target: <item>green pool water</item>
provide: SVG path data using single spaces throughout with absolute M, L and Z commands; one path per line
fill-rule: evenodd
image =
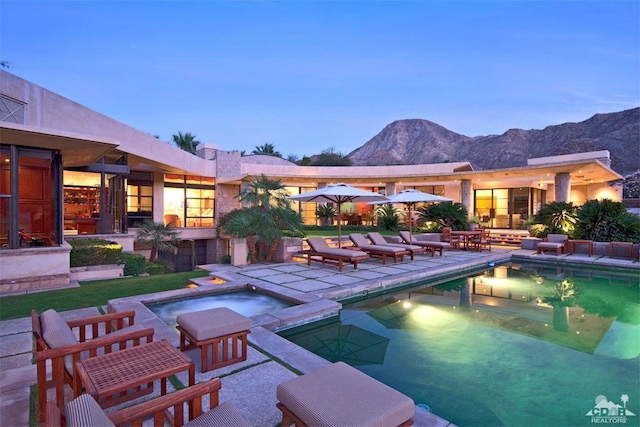
M 338 322 L 282 334 L 292 341 L 332 361 L 342 360 L 413 398 L 416 403 L 427 405 L 436 414 L 460 426 L 572 426 L 604 424 L 640 425 L 640 296 L 638 274 L 618 274 L 586 269 L 574 270 L 547 266 L 514 264 L 494 268 L 432 287 L 425 285 L 395 294 L 367 300 L 344 307 Z M 614 411 L 622 411 L 619 417 L 609 416 Z

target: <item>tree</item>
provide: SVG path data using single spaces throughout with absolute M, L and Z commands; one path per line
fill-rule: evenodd
M 427 205 L 429 206 L 423 206 L 417 209 L 419 218 L 425 222 L 436 222 L 441 230 L 444 227 L 450 227 L 454 230 L 467 230 L 469 226 L 468 221 L 468 214 L 466 209 L 461 203 L 444 202 Z
M 196 154 L 196 148 L 201 143 L 197 140 L 195 135 L 193 135 L 189 132 L 182 134 L 179 130 L 178 134 L 173 134 L 173 141 L 179 148 L 192 154 Z
M 394 208 L 391 204 L 385 204 L 379 206 L 376 210 L 377 222 L 379 227 L 381 227 L 386 230 L 398 230 L 400 223 L 400 218 L 398 214 L 398 209 Z
M 317 158 L 311 162 L 311 166 L 352 166 L 352 161 L 348 156 L 336 151 L 334 147 L 330 147 L 329 149 L 323 150 L 321 154 L 317 156 Z
M 290 208 L 284 186 L 280 180 L 273 180 L 263 175 L 249 182 L 248 187 L 239 194 L 240 201 L 250 206 L 242 209 L 237 209 L 224 216 L 220 222 L 220 226 L 225 233 L 235 237 L 246 238 L 251 262 L 262 261 L 270 262 L 275 254 L 281 238 L 286 235 L 300 237 L 304 235 L 302 220 L 299 214 Z
M 267 155 L 282 158 L 282 154 L 275 150 L 274 144 L 266 143 L 261 146 L 256 146 L 255 148 L 252 152 L 252 154 L 257 155 Z
M 151 219 L 146 219 L 141 223 L 137 223 L 138 231 L 136 238 L 136 242 L 145 243 L 151 245 L 151 252 L 149 260 L 151 262 L 155 262 L 158 250 L 174 251 L 177 247 L 179 242 L 179 232 L 172 224 L 154 223 Z
M 10 68 L 10 64 L 9 61 L 3 60 L 1 60 L 0 63 L 0 67 L 5 68 Z
M 623 184 L 623 198 L 640 198 L 640 171 L 638 171 L 626 177 L 625 178 Z

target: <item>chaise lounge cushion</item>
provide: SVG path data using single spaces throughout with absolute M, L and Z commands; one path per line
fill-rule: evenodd
M 449 249 L 452 247 L 449 243 L 440 241 L 440 234 L 424 235 L 413 235 L 406 231 L 400 231 L 399 234 L 403 241 L 407 243 L 410 242 L 417 245 L 438 248 Z
M 424 252 L 423 247 L 416 245 L 410 244 L 396 243 L 388 242 L 380 233 L 376 232 L 369 232 L 367 235 L 370 240 L 376 245 L 380 245 L 393 246 L 407 249 L 413 251 Z
M 353 233 L 349 235 L 349 236 L 353 243 L 360 249 L 366 252 L 383 253 L 393 255 L 403 253 L 407 254 L 407 249 L 401 247 L 395 246 L 376 245 L 369 242 L 365 236 L 359 233 Z
M 202 341 L 213 338 L 220 337 L 248 330 L 252 327 L 252 320 L 226 307 L 222 307 L 188 313 L 184 313 L 177 316 L 177 324 L 185 330 L 198 341 Z
M 368 256 L 365 252 L 361 251 L 356 251 L 348 249 L 334 248 L 330 248 L 326 242 L 323 237 L 309 237 L 307 240 L 313 251 L 320 254 L 325 254 L 334 256 L 338 257 L 353 258 L 367 257 Z
M 413 418 L 415 407 L 413 400 L 394 389 L 378 381 L 342 362 L 338 362 L 277 385 L 277 399 L 299 418 L 304 423 L 309 426 L 397 426 Z

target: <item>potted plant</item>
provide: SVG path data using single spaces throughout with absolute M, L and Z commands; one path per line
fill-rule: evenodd
M 481 219 L 477 216 L 474 216 L 469 219 L 469 228 L 471 231 L 475 231 L 481 224 L 482 223 Z
M 321 225 L 332 225 L 333 221 L 333 218 L 337 213 L 336 209 L 332 206 L 327 204 L 319 204 L 317 207 L 315 212 L 316 216 L 320 221 Z

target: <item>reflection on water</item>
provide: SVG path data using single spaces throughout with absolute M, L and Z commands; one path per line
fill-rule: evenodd
M 389 339 L 383 363 L 356 366 L 360 370 L 409 395 L 418 403 L 426 403 L 437 414 L 459 425 L 583 425 L 592 422 L 585 414 L 592 409 L 594 398 L 601 395 L 612 396 L 630 394 L 628 409 L 637 414 L 640 409 L 640 293 L 637 275 L 623 275 L 583 269 L 578 271 L 541 266 L 513 265 L 499 267 L 432 287 L 418 287 L 391 297 L 381 297 L 358 303 L 341 310 L 341 325 L 352 325 Z M 311 330 L 294 334 L 288 338 L 303 345 L 315 333 Z
M 289 307 L 293 305 L 287 302 L 261 293 L 246 291 L 223 293 L 171 301 L 160 303 L 149 304 L 146 306 L 168 325 L 172 327 L 176 327 L 176 319 L 179 314 L 199 311 L 214 308 L 226 307 L 245 316 L 249 317 Z

